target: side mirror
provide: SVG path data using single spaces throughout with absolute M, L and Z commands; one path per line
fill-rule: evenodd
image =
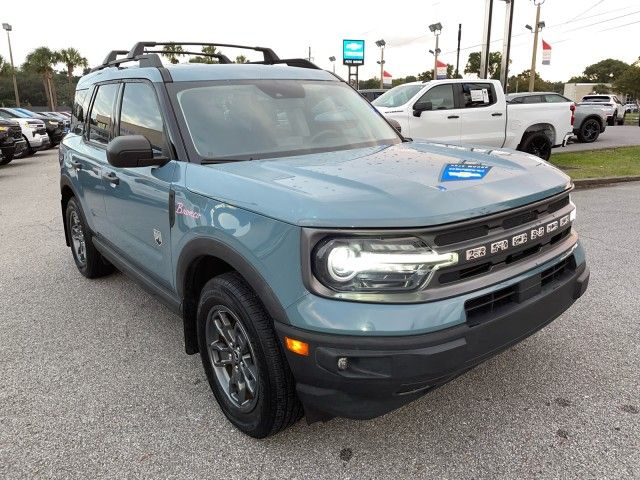
M 165 164 L 168 159 L 164 158 L 154 157 L 153 150 L 151 144 L 147 138 L 141 135 L 131 135 L 129 136 L 120 136 L 115 138 L 108 143 L 106 151 L 108 163 L 113 166 L 119 168 L 132 168 L 152 166 L 161 166 Z
M 426 101 L 420 101 L 413 105 L 413 115 L 416 117 L 420 117 L 422 112 L 432 110 L 432 102 Z

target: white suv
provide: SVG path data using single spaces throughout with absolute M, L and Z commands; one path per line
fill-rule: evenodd
M 30 119 L 19 117 L 11 112 L 4 109 L 0 109 L 0 117 L 18 122 L 21 128 L 23 136 L 27 143 L 27 152 L 23 155 L 31 155 L 36 151 L 45 149 L 50 146 L 50 141 L 46 131 L 45 125 L 43 121 L 38 119 Z
M 591 94 L 583 97 L 580 104 L 591 105 L 596 104 L 602 107 L 606 110 L 607 118 L 607 122 L 609 126 L 620 125 L 624 125 L 626 112 L 624 104 L 615 95 L 603 94 Z

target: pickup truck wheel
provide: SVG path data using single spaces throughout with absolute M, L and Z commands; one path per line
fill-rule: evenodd
M 4 154 L 2 158 L 0 158 L 0 166 L 9 164 L 13 159 L 13 154 Z
M 551 155 L 551 150 L 552 146 L 551 141 L 547 135 L 542 132 L 533 132 L 526 135 L 522 141 L 519 149 L 523 151 L 539 157 L 547 161 Z
M 614 112 L 612 116 L 607 119 L 608 126 L 615 126 L 616 122 L 617 115 L 617 111 L 615 112 Z
M 103 276 L 112 272 L 113 268 L 102 256 L 96 249 L 91 241 L 91 236 L 87 228 L 82 212 L 74 198 L 71 198 L 67 203 L 65 219 L 69 236 L 73 258 L 80 273 L 88 278 L 95 278 Z
M 199 348 L 204 369 L 210 386 L 224 414 L 239 430 L 252 437 L 263 438 L 274 434 L 296 422 L 303 415 L 302 407 L 295 393 L 295 382 L 272 326 L 273 321 L 254 292 L 238 273 L 230 272 L 216 277 L 206 283 L 200 297 L 197 315 Z
M 625 111 L 622 118 L 618 120 L 618 125 L 621 126 L 625 124 L 626 117 L 626 113 Z
M 23 154 L 21 155 L 24 157 L 30 156 L 34 154 L 34 151 L 25 135 L 23 135 L 23 137 L 26 143 L 26 148 Z
M 599 136 L 601 128 L 600 124 L 595 118 L 590 118 L 583 122 L 577 134 L 579 140 L 583 143 L 591 143 L 595 141 Z

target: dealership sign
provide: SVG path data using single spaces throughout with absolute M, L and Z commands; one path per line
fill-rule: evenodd
M 349 65 L 358 66 L 364 64 L 364 40 L 354 40 L 344 39 L 343 42 L 343 65 Z

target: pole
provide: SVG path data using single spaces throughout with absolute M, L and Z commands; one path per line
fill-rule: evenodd
M 514 0 L 506 0 L 505 25 L 503 39 L 502 61 L 501 68 L 500 80 L 502 84 L 504 92 L 507 93 L 508 89 L 508 70 L 509 66 L 511 42 L 514 7 Z
M 7 30 L 7 34 L 9 49 L 10 59 L 12 70 L 12 74 L 14 90 L 15 99 L 16 103 L 16 107 L 20 107 L 19 92 L 18 94 L 17 82 L 15 72 L 14 61 L 13 63 L 12 49 L 10 39 L 9 30 Z
M 437 80 L 437 70 L 438 60 L 439 40 L 439 35 L 440 34 L 436 33 L 436 40 L 434 54 L 434 63 L 433 80 Z
M 385 45 L 381 46 L 381 51 L 380 70 L 380 89 L 384 89 L 384 46 Z
M 492 19 L 493 0 L 486 0 L 485 9 L 485 13 L 482 43 L 480 65 L 479 78 L 485 79 L 488 77 L 488 73 L 490 53 L 490 43 Z
M 460 55 L 461 35 L 461 24 L 459 24 L 458 35 L 457 51 L 456 66 L 456 67 L 455 75 L 457 79 L 459 75 L 459 61 Z
M 534 39 L 532 56 L 532 60 L 530 72 L 529 88 L 529 92 L 533 92 L 534 90 L 535 77 L 537 48 L 540 17 L 541 4 L 538 4 L 537 7 L 536 20 L 534 26 Z

